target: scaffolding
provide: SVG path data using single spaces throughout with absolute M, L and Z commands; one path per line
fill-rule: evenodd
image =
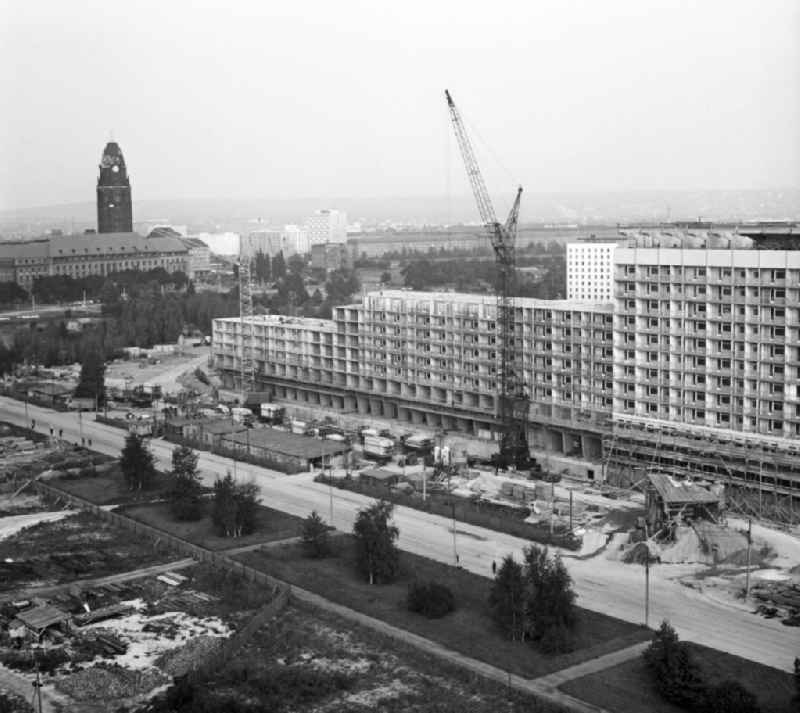
M 246 399 L 247 394 L 254 390 L 255 380 L 255 362 L 253 354 L 253 346 L 254 336 L 252 286 L 250 271 L 250 259 L 245 256 L 240 256 L 239 265 L 240 338 L 240 388 L 242 395 L 242 404 Z
M 712 428 L 688 427 L 678 424 L 662 424 L 633 417 L 614 417 L 610 432 L 603 438 L 604 468 L 607 481 L 614 486 L 639 489 L 649 472 L 661 472 L 676 478 L 704 479 L 724 484 L 727 511 L 743 516 L 794 524 L 800 521 L 800 444 L 752 434 L 723 434 Z

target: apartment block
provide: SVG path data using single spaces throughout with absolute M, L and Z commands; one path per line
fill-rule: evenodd
M 616 251 L 615 277 L 613 425 L 603 444 L 608 466 L 618 473 L 626 472 L 633 483 L 650 467 L 678 475 L 730 477 L 752 489 L 768 490 L 777 508 L 781 496 L 796 497 L 800 486 L 800 401 L 798 390 L 800 355 L 800 251 L 768 250 L 636 249 L 621 248 Z
M 614 258 L 617 242 L 587 242 L 585 243 L 571 243 L 567 244 L 566 263 L 567 297 L 571 299 L 607 302 L 611 302 L 613 298 L 614 270 Z
M 619 248 L 615 266 L 614 375 L 614 412 L 686 424 L 783 437 L 800 437 L 800 402 L 797 389 L 800 341 L 800 251 L 641 249 Z
M 343 211 L 328 209 L 317 211 L 306 220 L 305 229 L 307 233 L 309 246 L 326 243 L 335 243 L 344 244 L 347 240 L 347 214 Z
M 277 397 L 435 428 L 453 429 L 490 439 L 497 430 L 499 350 L 494 296 L 388 290 L 366 293 L 360 303 L 336 307 L 331 321 L 269 316 L 254 317 L 254 357 L 259 388 L 274 388 Z M 518 335 L 523 375 L 530 397 L 531 442 L 536 445 L 589 457 L 599 457 L 602 431 L 611 414 L 612 305 L 521 299 L 515 305 L 515 331 Z M 226 385 L 235 386 L 240 362 L 236 347 L 241 324 L 237 318 L 215 320 L 212 353 Z

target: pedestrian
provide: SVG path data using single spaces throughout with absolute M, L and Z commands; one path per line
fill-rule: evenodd
M 85 447 L 85 437 L 81 437 L 81 446 L 84 447 Z
M 92 441 L 90 437 L 88 440 L 88 447 L 91 448 L 92 446 Z
M 50 437 L 52 438 L 54 434 L 54 430 L 53 427 L 50 427 L 49 432 L 50 430 Z
M 63 435 L 63 429 L 59 429 L 59 439 L 62 439 Z
M 496 575 L 496 568 L 497 570 L 496 562 L 494 559 L 492 562 L 492 570 L 493 576 Z
M 456 554 L 456 566 L 459 567 L 460 567 L 460 559 L 458 554 Z
M 36 423 L 35 419 L 32 419 L 31 422 L 31 430 L 35 430 L 36 424 Z

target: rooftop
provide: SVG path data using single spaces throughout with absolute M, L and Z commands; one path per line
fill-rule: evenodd
M 247 429 L 246 427 L 240 424 L 234 423 L 228 420 L 218 420 L 207 423 L 204 427 L 204 432 L 216 435 L 239 432 Z
M 678 480 L 664 473 L 650 473 L 648 477 L 651 484 L 666 503 L 671 504 L 696 503 L 718 503 L 720 499 L 718 495 L 689 480 Z
M 252 447 L 259 448 L 294 457 L 307 458 L 314 458 L 338 454 L 347 451 L 347 446 L 341 442 L 324 440 L 269 428 L 249 430 L 249 433 L 239 433 L 229 436 L 225 440 L 243 445 L 248 443 Z
M 53 606 L 45 605 L 17 613 L 17 618 L 25 624 L 29 628 L 38 631 L 45 629 L 50 626 L 68 621 L 71 617 L 69 614 Z

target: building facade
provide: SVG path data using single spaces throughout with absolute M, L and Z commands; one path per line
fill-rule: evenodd
M 287 225 L 282 228 L 271 228 L 251 232 L 242 239 L 242 252 L 252 257 L 260 252 L 274 258 L 278 253 L 282 253 L 285 258 L 295 254 L 306 254 L 309 250 L 308 237 L 305 230 L 295 225 Z
M 345 212 L 331 209 L 327 209 L 318 211 L 307 219 L 305 227 L 307 233 L 309 246 L 324 243 L 338 243 L 342 244 L 347 242 L 347 216 Z
M 0 264 L 6 264 L 6 269 L 0 270 L 0 277 L 15 282 L 30 291 L 36 278 L 52 275 L 66 275 L 76 279 L 92 275 L 103 275 L 128 270 L 146 270 L 162 268 L 169 272 L 190 272 L 189 252 L 181 239 L 164 237 L 146 238 L 134 233 L 114 233 L 64 236 L 20 243 L 0 242 Z
M 498 405 L 498 361 L 496 303 L 494 296 L 384 290 L 365 294 L 361 303 L 336 307 L 331 321 L 266 315 L 253 318 L 253 355 L 259 387 L 275 390 L 276 396 L 325 407 L 395 419 L 431 428 L 454 429 L 485 438 L 495 438 Z M 530 417 L 532 442 L 540 447 L 598 455 L 603 427 L 611 416 L 612 305 L 522 299 L 517 301 L 517 325 L 524 342 L 524 378 L 531 395 Z M 227 387 L 235 386 L 241 366 L 239 318 L 215 319 L 211 353 Z
M 104 149 L 99 166 L 99 175 L 97 185 L 97 217 L 98 233 L 132 233 L 133 227 L 131 188 L 124 158 L 119 145 L 115 142 L 109 142 Z
M 352 269 L 352 264 L 351 253 L 345 244 L 337 243 L 322 243 L 311 246 L 311 268 L 329 271 L 343 268 Z
M 566 266 L 567 298 L 571 299 L 610 302 L 613 300 L 614 269 L 614 254 L 618 243 L 606 242 L 601 243 L 589 242 L 584 243 L 568 243 L 566 254 Z

